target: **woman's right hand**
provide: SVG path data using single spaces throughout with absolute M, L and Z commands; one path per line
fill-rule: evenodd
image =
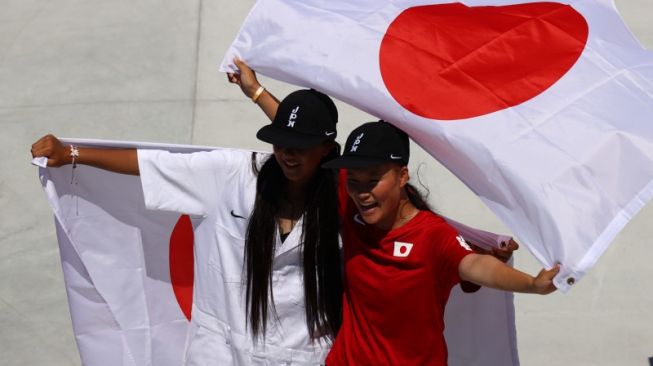
M 253 96 L 261 85 L 258 81 L 255 73 L 246 63 L 239 59 L 234 59 L 234 64 L 239 68 L 239 73 L 227 73 L 227 75 L 229 82 L 235 84 L 239 85 L 244 94 L 249 98 Z
M 32 146 L 31 151 L 33 158 L 40 157 L 48 157 L 47 167 L 58 167 L 72 163 L 72 159 L 70 155 L 70 149 L 62 144 L 55 136 L 49 134 L 37 140 Z

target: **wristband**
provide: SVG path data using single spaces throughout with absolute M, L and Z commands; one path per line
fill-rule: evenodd
M 260 97 L 265 89 L 263 86 L 259 86 L 259 87 L 256 91 L 251 98 L 251 99 L 253 103 L 257 103 L 257 101 Z
M 74 146 L 75 145 L 70 145 L 70 155 L 72 158 L 72 164 L 74 169 L 76 166 L 76 161 L 79 156 L 79 151 L 78 147 Z
M 72 169 L 71 184 L 76 183 L 75 180 L 75 169 L 77 165 L 77 159 L 79 156 L 79 148 L 73 145 L 70 145 L 70 155 L 72 159 Z

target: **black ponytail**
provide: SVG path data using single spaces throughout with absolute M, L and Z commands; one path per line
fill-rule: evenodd
M 416 187 L 409 183 L 405 185 L 405 190 L 408 198 L 412 205 L 416 207 L 419 210 L 433 211 L 430 205 L 426 199 Z

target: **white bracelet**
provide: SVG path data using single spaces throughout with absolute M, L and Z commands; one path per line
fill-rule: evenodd
M 77 164 L 77 160 L 80 154 L 79 151 L 78 147 L 75 146 L 71 144 L 70 147 L 70 155 L 72 158 L 72 170 L 71 183 L 72 185 L 74 181 L 75 183 L 75 169 Z
M 74 169 L 76 166 L 76 161 L 79 156 L 79 151 L 78 147 L 74 146 L 75 145 L 70 145 L 70 155 L 72 158 L 72 164 Z

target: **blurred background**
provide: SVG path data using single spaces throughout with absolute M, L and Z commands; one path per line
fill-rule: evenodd
M 0 365 L 80 365 L 72 332 L 52 215 L 42 192 L 35 167 L 30 165 L 30 145 L 47 132 L 63 137 L 112 139 L 234 147 L 269 150 L 269 146 L 256 140 L 254 133 L 266 120 L 264 114 L 216 69 L 219 62 L 254 1 L 192 0 L 181 1 L 163 0 L 0 0 Z M 649 204 L 622 232 L 591 272 L 568 293 L 548 296 L 516 295 L 517 330 L 520 358 L 523 366 L 575 365 L 610 366 L 648 366 L 653 355 L 653 269 L 650 250 L 653 233 L 653 207 Z M 488 231 L 510 233 L 458 179 L 416 146 L 411 169 L 429 188 L 431 201 L 439 212 Z M 653 0 L 621 0 L 616 3 L 627 24 L 643 46 L 653 50 Z M 353 126 L 375 119 L 340 102 L 339 141 L 343 142 Z M 524 246 L 516 254 L 516 267 L 534 274 L 541 268 Z M 297 87 L 260 77 L 261 83 L 280 98 Z

